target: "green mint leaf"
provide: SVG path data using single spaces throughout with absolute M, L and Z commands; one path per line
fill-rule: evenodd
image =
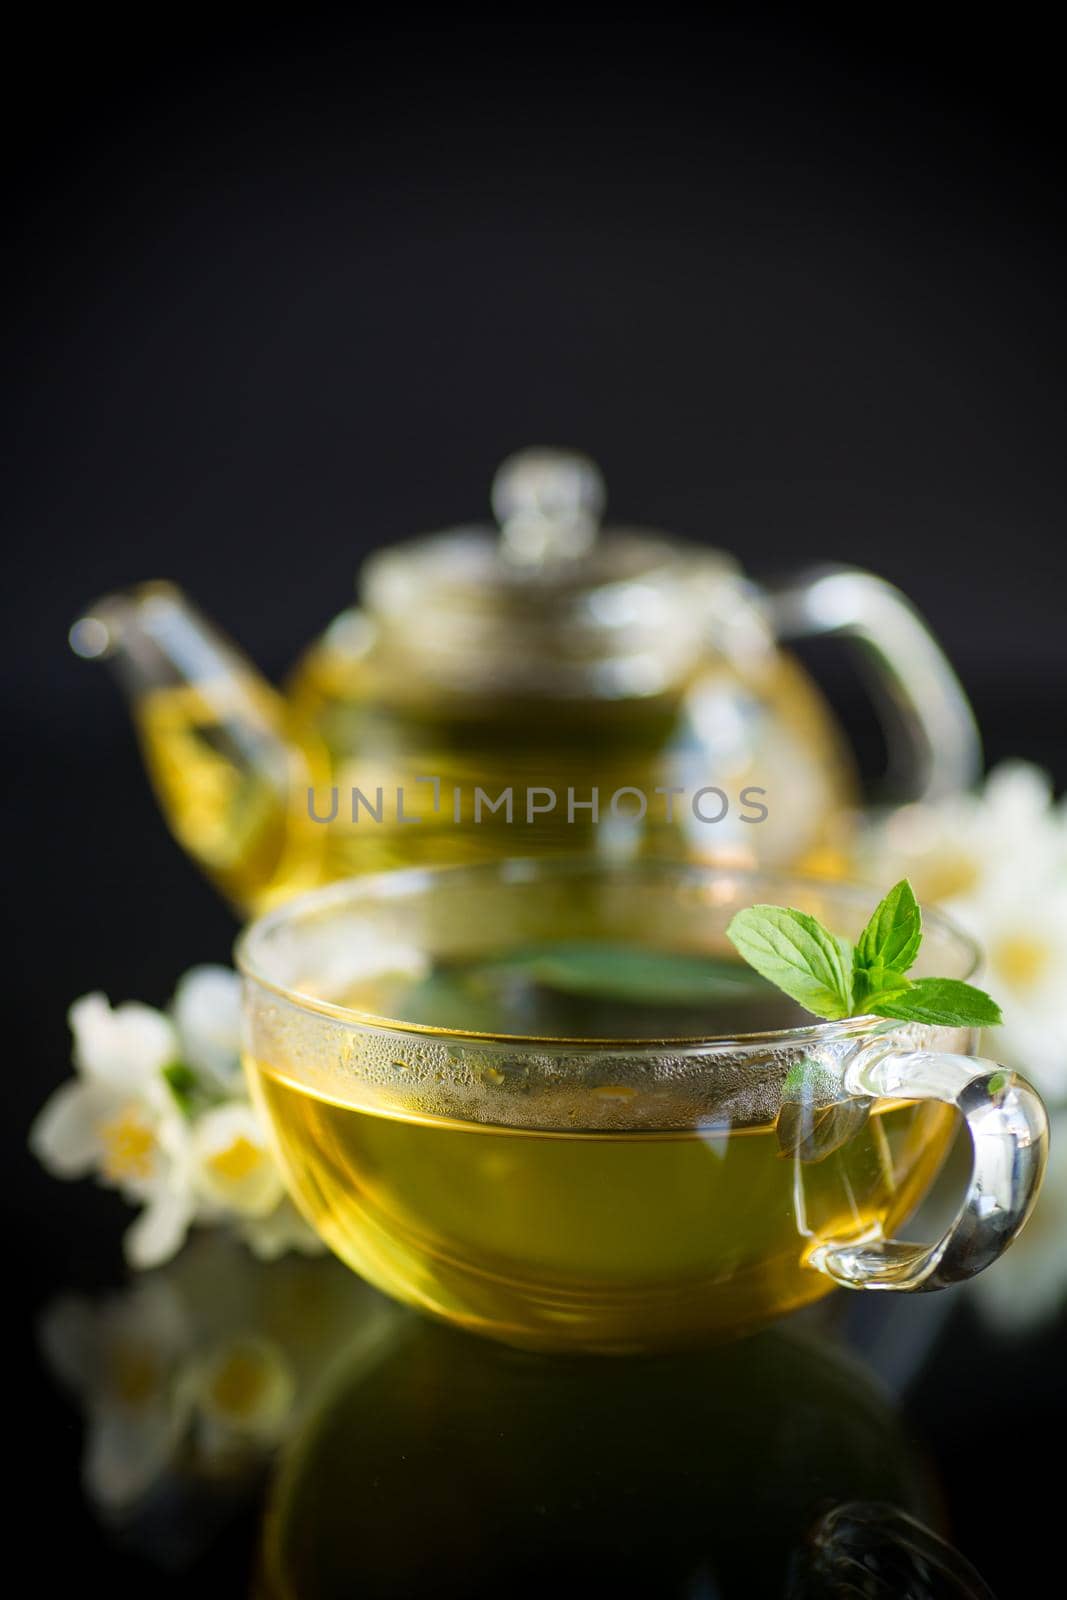
M 757 973 L 731 959 L 710 959 L 704 955 L 684 955 L 635 945 L 570 941 L 518 949 L 493 962 L 486 970 L 486 978 L 517 976 L 564 994 L 642 1003 L 717 1003 L 734 999 L 758 998 L 767 993 L 765 982 Z
M 911 981 L 901 973 L 880 966 L 869 970 L 858 969 L 853 971 L 853 1014 L 864 1015 L 873 1011 L 877 1005 L 892 1000 L 908 991 L 913 986 Z
M 909 980 L 904 971 L 914 962 L 922 940 L 921 913 L 908 880 L 900 880 L 877 906 L 854 950 L 848 941 L 831 934 L 816 918 L 793 908 L 757 905 L 736 914 L 726 933 L 740 954 L 756 971 L 814 1014 L 828 1020 L 872 1014 L 892 1019 L 946 1027 L 987 1028 L 1001 1024 L 1000 1008 L 987 993 L 958 980 L 931 978 Z
M 900 973 L 906 972 L 914 962 L 922 941 L 922 927 L 921 912 L 910 883 L 905 879 L 897 883 L 880 902 L 867 924 L 856 946 L 855 961 L 857 970 L 886 969 Z
M 999 1025 L 1002 1019 L 999 1006 L 987 993 L 962 981 L 950 979 L 924 978 L 915 981 L 902 993 L 868 1007 L 875 1014 L 896 1020 L 911 1021 L 939 1026 L 985 1028 Z
M 756 904 L 737 913 L 725 932 L 741 956 L 764 977 L 818 1017 L 833 1021 L 850 1015 L 852 1007 L 851 969 L 853 957 L 850 944 L 831 935 L 815 917 L 792 908 Z

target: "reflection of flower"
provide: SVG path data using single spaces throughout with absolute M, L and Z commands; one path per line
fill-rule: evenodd
M 183 1483 L 223 1475 L 235 1485 L 255 1474 L 266 1454 L 290 1434 L 334 1361 L 363 1348 L 370 1359 L 407 1315 L 333 1260 L 291 1258 L 265 1268 L 232 1238 L 216 1232 L 200 1235 L 177 1260 L 100 1301 L 67 1295 L 49 1307 L 38 1328 L 46 1364 L 79 1401 L 87 1422 L 82 1474 L 88 1499 L 110 1518 L 130 1521 L 148 1504 L 156 1517 L 170 1489 L 169 1516 L 180 1521 L 188 1504 L 195 1522 L 201 1520 L 202 1503 L 183 1494 Z
M 257 1336 L 241 1335 L 213 1350 L 189 1375 L 188 1393 L 195 1415 L 200 1453 L 206 1458 L 221 1459 L 249 1445 L 269 1447 L 283 1438 L 291 1418 L 295 1386 L 293 1375 L 280 1348 L 273 1342 Z
M 143 1209 L 125 1236 L 126 1256 L 134 1267 L 156 1266 L 179 1250 L 192 1222 L 230 1223 L 260 1255 L 274 1257 L 291 1248 L 310 1254 L 323 1248 L 288 1200 L 259 1116 L 245 1093 L 239 1058 L 239 979 L 228 968 L 204 966 L 192 969 L 179 983 L 170 1015 L 131 1001 L 113 1009 L 102 994 L 87 995 L 70 1009 L 76 1077 L 55 1090 L 31 1127 L 30 1147 L 50 1172 L 65 1179 L 93 1174 Z
M 41 1343 L 53 1369 L 66 1385 L 82 1397 L 87 1416 L 87 1439 L 83 1470 L 87 1494 L 107 1511 L 116 1511 L 144 1496 L 171 1459 L 183 1426 L 176 1372 L 189 1335 L 180 1301 L 166 1281 L 155 1277 L 95 1307 L 74 1297 L 59 1301 L 48 1312 L 41 1325 Z

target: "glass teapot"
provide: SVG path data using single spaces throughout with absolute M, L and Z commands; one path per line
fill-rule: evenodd
M 552 852 L 607 852 L 813 868 L 833 849 L 857 794 L 849 751 L 823 697 L 781 642 L 819 634 L 846 634 L 865 654 L 886 712 L 901 799 L 930 797 L 968 785 L 980 760 L 973 716 L 953 670 L 918 616 L 896 589 L 869 573 L 841 567 L 805 571 L 774 590 L 754 586 L 728 554 L 639 528 L 601 528 L 604 487 L 595 465 L 575 453 L 527 449 L 503 463 L 491 488 L 498 528 L 463 527 L 387 548 L 364 562 L 359 605 L 342 612 L 301 658 L 284 697 L 170 583 L 154 582 L 101 599 L 70 631 L 77 654 L 112 659 L 128 692 L 150 775 L 174 835 L 241 910 L 258 910 L 316 882 L 390 866 Z

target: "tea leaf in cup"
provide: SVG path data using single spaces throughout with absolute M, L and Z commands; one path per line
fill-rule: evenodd
M 574 940 L 525 944 L 473 963 L 444 963 L 386 1000 L 387 1013 L 410 1022 L 484 1033 L 551 1035 L 630 1033 L 651 1037 L 661 1033 L 698 1034 L 704 1026 L 730 1031 L 741 1022 L 759 1028 L 762 1008 L 769 1005 L 771 1014 L 780 1013 L 783 1001 L 778 991 L 749 966 L 739 960 L 658 949 L 638 944 Z
M 542 986 L 565 994 L 640 1003 L 715 1003 L 758 996 L 765 987 L 759 976 L 747 967 L 736 962 L 624 944 L 572 941 L 510 952 L 493 964 L 496 971 L 518 974 Z

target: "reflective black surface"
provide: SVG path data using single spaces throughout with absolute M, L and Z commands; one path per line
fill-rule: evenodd
M 880 1323 L 897 1334 L 890 1354 L 841 1302 L 745 1341 L 674 1356 L 626 1359 L 544 1357 L 469 1338 L 383 1300 L 328 1258 L 259 1265 L 235 1242 L 203 1234 L 172 1264 L 105 1294 L 58 1295 L 45 1306 L 36 1327 L 39 1362 L 77 1420 L 80 1497 L 66 1428 L 49 1430 L 53 1512 L 63 1512 L 67 1536 L 51 1555 L 55 1577 L 78 1555 L 114 1584 L 193 1585 L 209 1593 L 251 1589 L 269 1600 L 328 1600 L 352 1593 L 388 1597 L 566 1594 L 753 1597 L 843 1595 L 859 1569 L 885 1583 L 873 1595 L 984 1594 L 962 1558 L 940 1540 L 949 1531 L 934 1463 L 892 1387 L 937 1336 L 943 1320 L 901 1300 Z

